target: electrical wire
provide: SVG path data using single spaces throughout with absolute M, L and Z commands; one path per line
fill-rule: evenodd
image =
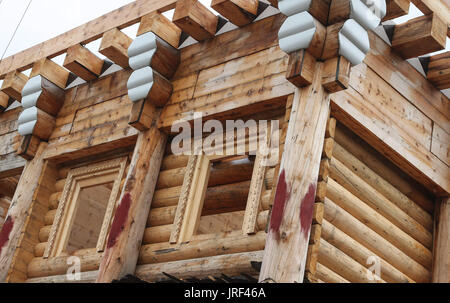
M 19 22 L 15 29 L 15 30 L 10 40 L 9 41 L 7 46 L 0 60 L 0 61 L 3 60 L 4 56 L 5 56 L 6 52 L 8 49 L 16 34 L 18 29 L 20 26 L 28 10 L 33 0 L 30 0 Z M 0 4 L 1 4 L 3 0 L 1 0 Z

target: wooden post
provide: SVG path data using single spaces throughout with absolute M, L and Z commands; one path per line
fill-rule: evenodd
M 433 283 L 450 283 L 450 198 L 443 198 L 436 205 L 434 247 L 433 270 L 432 279 Z
M 35 194 L 39 186 L 39 181 L 44 165 L 43 153 L 48 143 L 42 142 L 40 144 L 34 159 L 26 164 L 12 201 L 8 216 L 6 219 L 0 234 L 0 282 L 4 282 L 6 278 L 12 262 L 14 254 L 22 232 L 22 230 L 27 220 L 29 211 Z
M 153 195 L 160 169 L 167 139 L 167 136 L 159 131 L 156 126 L 154 121 L 149 130 L 140 133 L 138 139 L 125 184 L 122 192 L 121 201 L 116 211 L 109 235 L 105 252 L 101 263 L 97 282 L 104 283 L 108 283 L 114 280 L 120 279 L 129 274 L 134 274 L 144 233 Z
M 296 90 L 286 139 L 285 148 L 281 163 L 278 184 L 276 190 L 275 198 L 260 277 L 260 282 L 303 282 L 309 240 L 312 222 L 317 184 L 325 133 L 329 111 L 329 98 L 322 85 L 323 63 L 318 62 L 312 85 Z

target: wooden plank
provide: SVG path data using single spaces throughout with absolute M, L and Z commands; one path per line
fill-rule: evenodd
M 97 282 L 110 282 L 114 280 L 120 279 L 129 274 L 134 274 L 138 258 L 140 244 L 143 237 L 151 202 L 162 160 L 167 137 L 154 127 L 140 134 L 138 139 L 125 183 L 122 191 L 120 203 L 117 208 L 115 215 L 109 234 L 106 249 L 103 258 L 102 258 Z
M 450 198 L 439 199 L 436 209 L 435 220 L 435 229 L 434 248 L 433 253 L 434 257 L 433 266 L 433 283 L 450 283 L 450 258 L 448 249 L 450 245 Z
M 99 52 L 108 58 L 115 63 L 123 68 L 129 67 L 128 56 L 127 51 L 133 40 L 125 34 L 118 29 L 115 28 L 108 31 L 103 35 L 100 47 Z
M 292 116 L 289 124 L 276 192 L 263 264 L 261 270 L 260 281 L 278 282 L 303 282 L 313 212 L 324 136 L 329 112 L 329 100 L 321 83 L 323 64 L 318 63 L 314 80 L 312 85 L 296 91 L 296 95 L 293 101 Z
M 85 47 L 79 44 L 69 47 L 63 66 L 75 74 L 81 78 L 86 81 L 90 81 L 95 79 L 101 75 L 104 64 L 104 61 L 99 58 L 91 52 Z
M 447 24 L 435 14 L 431 15 L 426 15 L 412 19 L 402 24 L 396 25 L 394 31 L 392 41 L 392 49 L 398 53 L 405 59 L 412 58 L 445 49 L 447 33 Z
M 211 7 L 216 11 L 226 18 L 232 23 L 238 26 L 244 26 L 251 23 L 256 17 L 258 12 L 259 0 L 213 0 L 211 3 Z
M 70 47 L 76 44 L 86 44 L 102 37 L 103 33 L 116 27 L 120 29 L 130 26 L 139 22 L 141 17 L 155 11 L 163 12 L 174 8 L 177 0 L 158 0 L 152 1 L 142 0 L 138 0 L 115 10 L 78 27 L 56 37 L 34 46 L 13 56 L 7 57 L 0 62 L 0 80 L 9 72 L 16 70 L 23 71 L 31 67 L 34 62 L 43 58 L 52 58 L 62 54 Z
M 445 131 L 438 125 L 434 123 L 432 142 L 431 148 L 431 152 L 435 155 L 446 164 L 450 167 L 450 135 Z
M 198 0 L 178 0 L 176 6 L 172 22 L 173 21 L 178 27 L 198 41 L 202 41 L 214 37 L 218 26 L 218 17 L 216 16 Z
M 41 143 L 35 158 L 26 164 L 25 168 L 16 190 L 9 213 L 8 217 L 2 229 L 0 238 L 4 240 L 0 244 L 0 281 L 5 281 L 6 278 L 11 265 L 13 261 L 13 257 L 21 235 L 22 229 L 28 217 L 27 214 L 29 210 L 35 194 L 41 181 L 40 177 L 43 170 L 44 162 L 42 155 L 48 143 Z

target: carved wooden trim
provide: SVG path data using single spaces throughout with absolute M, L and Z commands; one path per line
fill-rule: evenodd
M 114 184 L 110 197 L 104 219 L 102 227 L 97 244 L 97 250 L 102 251 L 104 247 L 107 234 L 119 192 L 121 182 L 126 166 L 127 158 L 119 158 L 112 160 L 93 164 L 88 166 L 72 169 L 69 173 L 67 179 L 61 198 L 49 238 L 48 244 L 43 258 L 54 257 L 61 253 L 67 240 L 67 236 L 73 221 L 73 209 L 76 203 L 76 199 L 81 188 L 81 182 L 95 179 L 94 184 L 99 182 L 98 178 L 113 174 L 117 174 L 111 180 Z

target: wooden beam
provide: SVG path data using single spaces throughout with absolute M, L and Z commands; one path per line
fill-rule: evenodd
M 91 21 L 67 32 L 12 56 L 3 59 L 0 63 L 0 79 L 3 79 L 6 73 L 16 70 L 23 71 L 32 67 L 33 63 L 38 60 L 46 57 L 52 58 L 62 54 L 70 47 L 76 44 L 86 44 L 101 38 L 104 33 L 111 29 L 116 28 L 122 29 L 132 25 L 138 23 L 143 16 L 155 11 L 164 12 L 174 8 L 177 0 L 156 0 L 152 1 L 142 0 L 137 0 Z
M 386 0 L 387 12 L 386 16 L 382 20 L 385 21 L 397 18 L 406 15 L 408 15 L 409 11 L 410 4 L 410 0 Z
M 432 274 L 434 283 L 450 283 L 450 256 L 449 252 L 450 242 L 450 198 L 442 198 L 437 203 L 435 213 L 435 225 L 433 259 L 433 272 Z
M 101 75 L 104 64 L 104 60 L 102 60 L 95 55 L 91 52 L 85 47 L 79 44 L 75 44 L 77 45 L 72 46 L 67 50 L 67 54 L 63 66 L 81 78 L 86 81 L 90 81 L 96 79 Z
M 110 231 L 105 252 L 102 258 L 97 282 L 110 282 L 114 280 L 120 279 L 129 274 L 134 274 L 144 233 L 153 195 L 165 148 L 167 136 L 159 131 L 154 124 L 148 131 L 140 133 L 135 148 L 128 173 L 122 192 L 120 203 L 117 209 Z
M 211 7 L 219 13 L 226 18 L 232 23 L 238 26 L 244 26 L 251 23 L 256 17 L 258 12 L 259 0 L 213 0 L 211 3 Z
M 133 103 L 133 104 L 129 120 L 129 124 L 135 128 L 140 131 L 144 131 L 149 129 L 153 121 L 153 118 L 155 114 L 156 110 L 155 106 L 145 99 L 141 100 Z
M 43 142 L 39 146 L 38 150 L 34 159 L 26 164 L 15 193 L 12 202 L 8 217 L 0 233 L 0 281 L 4 283 L 13 260 L 14 254 L 22 234 L 22 230 L 28 218 L 28 214 L 33 201 L 33 197 L 39 186 L 40 182 L 40 178 L 44 165 L 44 160 L 42 156 L 47 144 Z
M 37 137 L 33 135 L 28 135 L 26 136 L 21 138 L 21 141 L 16 154 L 26 160 L 32 160 L 35 156 L 36 154 L 41 141 L 40 138 Z
M 450 3 L 446 0 L 442 0 L 438 1 L 434 0 L 410 0 L 423 14 L 427 15 L 435 13 L 436 14 L 443 20 L 446 22 L 447 26 L 450 25 Z
M 428 80 L 437 88 L 441 90 L 445 89 L 450 88 L 450 51 L 430 57 L 429 60 L 426 72 Z
M 286 75 L 286 79 L 293 84 L 298 87 L 302 87 L 307 86 L 311 84 L 313 80 L 316 63 L 315 59 L 310 53 L 305 50 L 301 50 L 289 54 L 289 60 L 288 67 Z
M 1 113 L 8 108 L 10 104 L 12 104 L 14 100 L 9 96 L 5 93 L 1 91 L 0 92 L 0 113 Z
M 329 59 L 324 63 L 324 73 L 322 77 L 322 83 L 326 90 L 330 93 L 334 93 L 348 88 L 351 68 L 350 62 L 342 56 L 340 56 L 335 58 Z
M 213 14 L 210 10 L 197 0 L 179 0 L 176 5 L 174 15 L 172 20 L 178 27 L 198 41 L 206 40 L 214 37 L 218 26 L 218 17 Z
M 322 151 L 327 121 L 329 116 L 329 99 L 322 85 L 323 63 L 317 63 L 316 71 L 312 85 L 301 89 L 297 89 L 293 102 L 292 114 L 287 131 L 285 147 L 280 167 L 280 172 L 271 219 L 260 277 L 260 281 L 281 283 L 286 282 L 303 282 L 317 186 Z
M 115 63 L 123 68 L 129 68 L 127 51 L 133 40 L 125 34 L 118 29 L 114 28 L 105 33 L 103 36 L 99 50 L 99 52 L 108 58 Z
M 163 15 L 158 12 L 154 12 L 149 14 L 142 17 L 138 31 L 137 36 L 139 36 L 148 32 L 152 32 L 175 48 L 179 48 L 182 30 L 173 23 Z
M 28 77 L 22 73 L 18 71 L 13 71 L 9 73 L 8 73 L 5 78 L 0 91 L 6 94 L 15 100 L 20 101 L 21 101 L 22 97 L 21 92 L 22 94 L 22 90 L 26 83 L 28 79 Z
M 54 117 L 58 115 L 59 111 L 63 105 L 64 101 L 65 91 L 43 76 L 39 77 L 35 77 L 29 82 L 33 81 L 33 86 L 29 91 L 26 87 L 23 91 L 23 95 L 24 99 L 23 106 L 30 107 L 34 106 L 43 111 Z M 34 102 L 31 104 L 25 101 L 30 95 Z M 36 88 L 40 88 L 40 91 L 38 97 L 31 96 L 37 93 Z
M 69 83 L 71 76 L 69 71 L 68 71 L 51 60 L 47 58 L 44 58 L 39 60 L 34 63 L 33 68 L 30 75 L 30 78 L 40 75 L 52 82 L 60 88 L 64 90 Z
M 395 26 L 392 41 L 392 48 L 405 59 L 416 57 L 444 49 L 445 49 L 447 33 L 447 24 L 435 14 L 430 14 L 412 19 L 407 22 Z

